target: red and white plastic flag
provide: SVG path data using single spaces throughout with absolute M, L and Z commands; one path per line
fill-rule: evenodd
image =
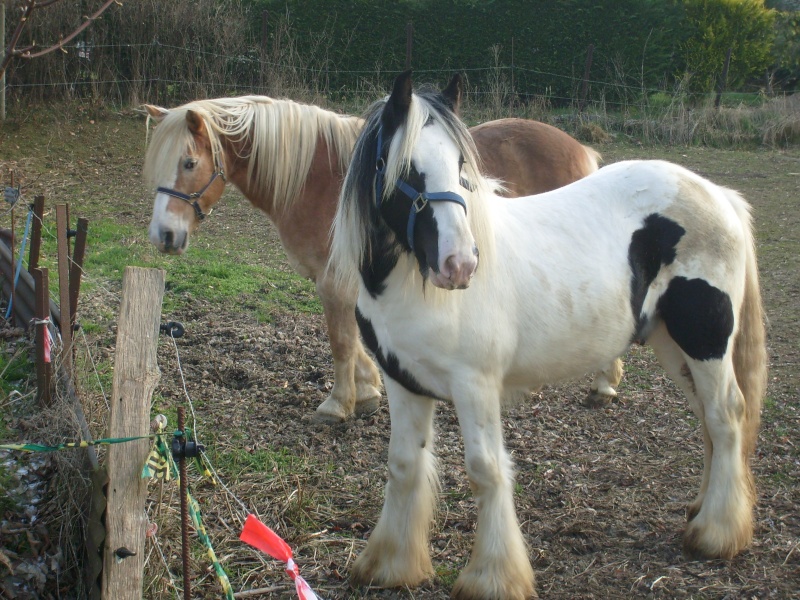
M 304 579 L 299 575 L 299 568 L 293 560 L 291 547 L 270 528 L 261 522 L 254 515 L 248 514 L 240 538 L 240 540 L 268 554 L 277 560 L 286 563 L 285 570 L 294 582 L 298 596 L 302 600 L 319 600 L 316 595 Z

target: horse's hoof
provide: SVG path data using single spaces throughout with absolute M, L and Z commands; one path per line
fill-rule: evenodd
M 380 409 L 381 405 L 381 395 L 358 400 L 355 407 L 355 414 L 358 416 L 368 415 L 374 413 Z
M 581 401 L 581 405 L 585 407 L 594 409 L 609 406 L 616 396 L 601 393 L 596 390 L 590 390 L 587 396 Z
M 336 401 L 333 397 L 330 397 L 317 407 L 312 419 L 312 423 L 323 424 L 337 424 L 346 421 L 350 414 L 345 411 L 340 403 Z
M 336 415 L 321 413 L 317 410 L 313 415 L 311 421 L 316 424 L 332 425 L 337 424 L 343 423 L 347 419 Z

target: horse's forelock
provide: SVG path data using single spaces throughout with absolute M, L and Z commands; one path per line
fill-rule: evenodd
M 168 115 L 157 125 L 150 139 L 144 162 L 143 177 L 153 187 L 174 177 L 178 163 L 188 150 L 196 150 L 194 138 L 188 128 L 186 118 L 187 107 L 179 107 L 170 111 Z

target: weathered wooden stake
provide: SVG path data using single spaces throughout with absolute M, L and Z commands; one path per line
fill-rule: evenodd
M 587 93 L 588 93 L 588 83 L 593 56 L 594 44 L 590 44 L 587 49 L 587 55 L 581 89 L 579 104 L 579 110 L 581 113 L 585 109 Z
M 262 11 L 261 34 L 261 41 L 262 47 L 265 51 L 267 49 L 268 37 L 269 10 L 264 10 Z
M 70 254 L 68 240 L 68 228 L 69 224 L 68 207 L 64 204 L 58 204 L 56 209 L 57 243 L 59 290 L 59 301 L 62 317 L 60 329 L 63 347 L 61 355 L 61 364 L 68 378 L 72 379 L 74 375 L 73 368 L 73 333 L 70 318 L 72 311 L 70 304 L 69 278 L 70 260 Z
M 49 406 L 52 400 L 51 393 L 51 363 L 46 361 L 45 342 L 47 334 L 47 324 L 50 313 L 49 290 L 49 277 L 47 268 L 33 270 L 34 283 L 35 307 L 34 315 L 38 322 L 35 330 L 36 352 L 37 388 L 37 399 L 42 406 Z
M 715 100 L 715 108 L 719 109 L 721 102 L 721 97 L 727 85 L 727 78 L 732 50 L 730 47 L 727 52 L 723 67 L 723 69 L 717 84 L 717 92 Z
M 39 195 L 34 198 L 33 211 L 33 217 L 31 234 L 30 249 L 28 265 L 28 270 L 32 273 L 34 269 L 38 268 L 38 264 L 40 255 L 41 239 L 41 234 L 43 222 L 45 196 Z
M 406 50 L 405 69 L 407 70 L 411 68 L 412 53 L 413 39 L 413 23 L 409 21 L 406 26 Z
M 83 271 L 83 264 L 88 233 L 88 220 L 84 218 L 79 218 L 77 222 L 73 255 L 71 259 L 69 277 L 70 324 L 74 336 L 77 329 L 77 308 L 82 277 Z M 76 358 L 76 345 L 73 343 L 73 365 Z
M 110 438 L 149 435 L 149 415 L 152 395 L 161 377 L 157 362 L 157 349 L 165 276 L 162 270 L 127 267 L 124 272 L 122 295 L 118 324 L 109 429 Z M 150 445 L 147 439 L 109 446 L 107 458 L 109 481 L 107 493 L 106 534 L 103 557 L 104 561 L 102 595 L 105 600 L 141 600 L 143 591 L 143 576 L 146 517 L 144 508 L 147 490 L 147 481 L 141 478 L 141 470 L 146 461 Z

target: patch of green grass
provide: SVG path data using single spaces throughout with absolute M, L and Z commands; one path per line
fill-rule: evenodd
M 445 588 L 452 588 L 457 580 L 459 574 L 459 570 L 443 565 L 438 565 L 435 569 L 436 576 Z
M 2 390 L 2 399 L 4 403 L 12 391 L 25 391 L 29 386 L 29 380 L 33 376 L 34 366 L 30 361 L 25 347 L 19 345 L 19 350 L 10 355 L 7 351 L 7 344 L 0 344 L 0 384 L 0 390 Z M 0 463 L 0 515 L 16 509 L 17 505 L 11 492 L 16 483 L 15 479 L 5 466 Z M 0 440 L 7 441 L 12 439 L 13 432 L 8 428 L 7 410 L 2 410 L 0 414 Z
M 5 351 L 4 344 L 0 349 L 0 373 L 2 373 L 2 377 L 0 377 L 0 388 L 6 398 L 12 390 L 20 391 L 20 387 L 32 377 L 34 370 L 34 364 L 30 361 L 28 353 L 22 347 L 10 357 Z
M 4 466 L 0 465 L 0 514 L 4 514 L 7 512 L 14 512 L 18 507 L 10 492 L 15 485 L 15 479 Z M 2 422 L 0 420 L 0 429 L 4 429 Z M 6 434 L 3 432 L 3 438 L 6 438 Z
M 259 262 L 241 263 L 239 254 L 221 252 L 215 249 L 192 245 L 184 256 L 163 256 L 146 240 L 142 238 L 142 232 L 135 227 L 106 220 L 91 223 L 89 233 L 91 246 L 87 249 L 84 270 L 91 275 L 81 284 L 85 292 L 91 291 L 102 281 L 121 281 L 125 268 L 129 266 L 164 269 L 166 276 L 165 312 L 177 310 L 180 305 L 191 303 L 192 299 L 201 299 L 219 305 L 235 302 L 245 306 L 260 320 L 268 321 L 272 312 L 278 309 L 307 313 L 323 313 L 313 283 L 284 268 L 278 268 Z M 57 294 L 58 282 L 51 277 L 51 293 Z M 45 256 L 55 256 L 55 251 L 48 252 L 45 244 Z M 51 271 L 57 270 L 54 264 L 50 265 Z
M 290 453 L 284 449 L 273 450 L 269 449 L 255 449 L 251 452 L 241 447 L 236 446 L 226 450 L 224 453 L 218 454 L 212 450 L 209 451 L 209 456 L 217 469 L 221 469 L 231 474 L 240 473 L 244 471 L 269 472 L 275 471 L 287 474 L 305 470 L 307 463 L 306 459 Z

